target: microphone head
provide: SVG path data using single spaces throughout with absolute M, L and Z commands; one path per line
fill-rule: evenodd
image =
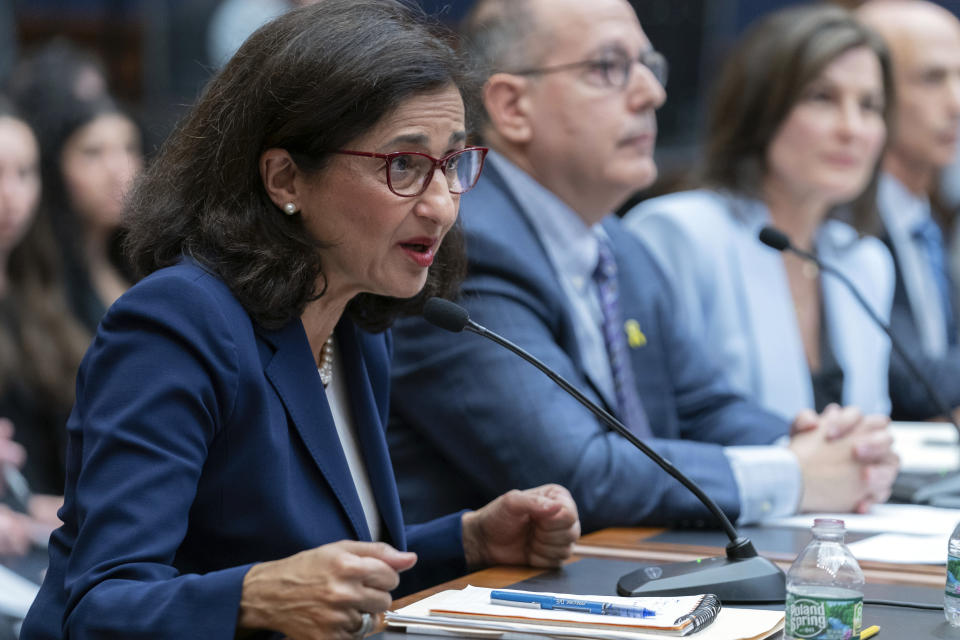
M 764 244 L 778 251 L 784 251 L 791 248 L 791 243 L 788 237 L 781 231 L 771 226 L 765 226 L 759 233 L 759 240 Z
M 462 307 L 448 300 L 436 297 L 429 298 L 424 306 L 423 315 L 426 320 L 435 326 L 451 332 L 460 332 L 467 326 L 470 321 L 468 312 Z

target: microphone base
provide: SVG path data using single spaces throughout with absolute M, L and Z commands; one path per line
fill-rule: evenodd
M 687 562 L 648 566 L 622 576 L 617 585 L 617 593 L 622 596 L 640 596 L 689 595 L 711 593 L 717 595 L 722 603 L 781 603 L 786 600 L 785 573 L 772 562 L 764 558 L 757 556 L 743 559 L 732 559 L 716 557 Z

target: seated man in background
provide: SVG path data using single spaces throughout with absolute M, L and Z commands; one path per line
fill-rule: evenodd
M 674 312 L 674 301 L 654 260 L 609 214 L 633 192 L 654 181 L 655 110 L 664 102 L 665 62 L 653 50 L 627 0 L 480 0 L 465 22 L 467 58 L 481 65 L 485 78 L 479 127 L 492 151 L 482 180 L 460 206 L 470 264 L 461 302 L 475 320 L 532 352 L 611 412 L 712 496 L 732 519 L 745 523 L 798 510 L 858 511 L 887 498 L 897 467 L 883 417 L 863 418 L 856 410 L 831 407 L 820 417 L 804 411 L 792 426 L 734 393 Z M 475 336 L 446 333 L 416 318 L 396 324 L 391 428 L 387 432 L 406 518 L 415 523 L 447 510 L 480 504 L 505 489 L 561 482 L 574 494 L 585 530 L 629 524 L 698 524 L 710 517 L 693 495 L 546 378 L 498 346 Z M 789 447 L 769 445 L 791 434 Z
M 958 304 L 950 277 L 944 237 L 950 237 L 954 220 L 932 207 L 930 195 L 941 172 L 956 156 L 960 111 L 960 21 L 946 9 L 922 0 L 897 1 L 875 0 L 860 7 L 858 17 L 884 37 L 891 52 L 896 99 L 895 123 L 885 156 L 878 194 L 878 206 L 886 243 L 894 257 L 896 281 L 890 326 L 948 407 L 960 408 L 960 346 L 958 342 Z M 894 419 L 921 420 L 941 414 L 931 396 L 899 355 L 891 355 L 889 385 Z

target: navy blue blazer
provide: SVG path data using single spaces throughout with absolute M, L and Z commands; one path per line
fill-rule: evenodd
M 893 332 L 913 361 L 936 390 L 941 399 L 951 407 L 960 407 L 960 345 L 950 346 L 941 358 L 926 355 L 910 302 L 910 297 L 900 267 L 896 249 L 888 234 L 884 233 L 882 238 L 893 255 L 896 268 L 896 278 L 890 324 Z M 891 417 L 895 420 L 924 420 L 940 415 L 926 389 L 899 355 L 895 352 L 890 355 L 889 384 L 892 406 Z
M 585 531 L 618 524 L 692 524 L 710 518 L 696 498 L 620 436 L 612 432 L 544 376 L 502 348 L 472 334 L 449 334 L 412 317 L 394 326 L 395 343 L 391 424 L 388 437 L 406 519 L 422 521 L 450 509 L 479 505 L 507 490 L 556 481 L 573 492 Z M 619 266 L 622 314 L 638 321 L 647 343 L 630 351 L 639 393 L 656 438 L 650 445 L 700 484 L 733 519 L 739 515 L 739 494 L 733 472 L 723 450 L 724 445 L 768 444 L 788 432 L 788 423 L 736 395 L 675 312 L 676 303 L 657 264 L 637 240 L 613 217 L 604 222 Z M 494 167 L 488 165 L 478 186 L 462 199 L 460 217 L 466 234 L 469 269 L 461 301 L 473 319 L 533 353 L 597 402 L 604 403 L 581 363 L 574 316 L 545 251 L 520 206 Z
M 942 356 L 928 355 L 921 323 L 923 316 L 932 312 L 921 308 L 922 292 L 915 289 L 923 284 L 918 280 L 931 278 L 926 261 L 920 265 L 912 264 L 908 256 L 904 255 L 904 243 L 912 242 L 908 231 L 902 228 L 903 207 L 922 206 L 893 175 L 883 174 L 879 184 L 877 203 L 882 229 L 881 238 L 893 256 L 895 268 L 895 285 L 890 322 L 891 328 L 904 350 L 923 373 L 942 399 L 952 408 L 960 405 L 960 345 L 948 345 Z M 889 383 L 892 406 L 891 417 L 895 420 L 924 420 L 940 414 L 925 388 L 898 354 L 894 351 L 890 356 Z M 954 321 L 960 321 L 960 309 L 957 298 L 953 296 Z
M 50 539 L 50 569 L 22 629 L 22 638 L 233 638 L 243 578 L 252 563 L 285 557 L 306 549 L 344 539 L 371 539 L 302 324 L 297 318 L 275 332 L 258 327 L 222 281 L 194 264 L 185 262 L 153 274 L 129 290 L 108 312 L 78 373 L 77 402 L 68 423 L 67 479 L 61 527 Z M 383 431 L 388 411 L 390 340 L 387 334 L 367 334 L 345 319 L 335 331 L 349 386 L 353 417 L 388 543 L 420 553 L 417 577 L 423 584 L 449 578 L 464 569 L 459 513 L 420 527 L 404 528 Z

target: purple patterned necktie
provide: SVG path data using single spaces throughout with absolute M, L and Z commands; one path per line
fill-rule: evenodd
M 617 266 L 611 250 L 605 239 L 598 239 L 598 264 L 593 276 L 598 288 L 603 320 L 602 328 L 611 368 L 618 407 L 618 416 L 632 433 L 642 438 L 651 436 L 652 432 L 638 395 L 619 308 L 619 294 L 617 278 Z

